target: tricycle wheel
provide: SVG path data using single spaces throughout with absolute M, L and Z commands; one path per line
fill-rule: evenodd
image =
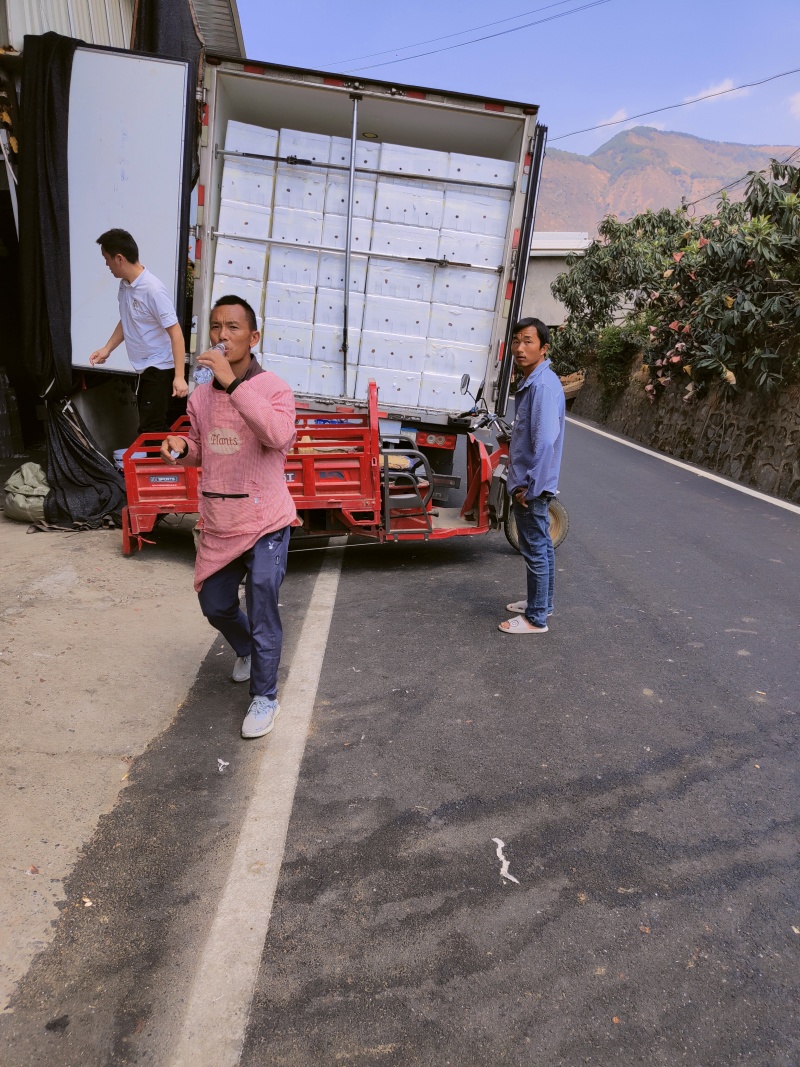
M 549 508 L 550 526 L 550 532 L 554 548 L 558 548 L 567 536 L 569 525 L 569 519 L 567 511 L 563 504 L 554 496 L 550 502 Z M 508 514 L 504 526 L 504 530 L 507 540 L 516 551 L 520 552 L 518 531 L 513 509 L 509 508 Z

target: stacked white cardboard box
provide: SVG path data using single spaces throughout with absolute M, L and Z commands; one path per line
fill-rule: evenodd
M 217 240 L 212 298 L 236 292 L 255 308 L 262 334 L 262 361 L 300 393 L 366 398 L 369 380 L 376 380 L 383 403 L 451 410 L 462 407 L 459 385 L 463 372 L 479 380 L 485 372 L 498 289 L 498 274 L 464 267 L 351 256 L 348 314 L 349 328 L 346 381 L 342 353 L 345 255 L 295 247 L 291 245 L 345 248 L 348 174 L 341 171 L 227 157 L 224 161 L 218 231 L 228 235 Z M 514 163 L 438 151 L 358 141 L 355 165 L 384 173 L 359 176 L 355 179 L 352 251 L 380 251 L 401 257 L 440 259 L 494 268 L 501 264 L 510 202 L 510 192 L 443 184 L 441 178 L 512 185 Z M 230 121 L 227 130 L 225 149 L 349 165 L 350 140 L 286 129 L 276 131 Z M 279 238 L 286 245 L 249 243 L 240 237 Z

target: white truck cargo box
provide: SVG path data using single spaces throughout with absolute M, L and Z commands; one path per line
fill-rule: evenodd
M 262 333 L 261 350 L 265 356 L 274 355 L 279 355 L 310 360 L 312 343 L 313 325 L 309 322 L 305 323 L 293 321 L 267 320 L 264 324 Z
M 223 201 L 235 201 L 270 208 L 272 204 L 274 183 L 274 163 L 250 162 L 233 158 L 229 158 L 224 161 L 222 176 L 221 195 Z
M 299 248 L 285 247 L 274 244 L 270 246 L 267 274 L 268 281 L 311 286 L 316 286 L 319 272 L 319 253 Z
M 275 207 L 284 207 L 322 213 L 325 204 L 326 182 L 325 175 L 321 172 L 292 166 L 280 165 L 275 178 L 274 203 Z
M 324 211 L 329 214 L 346 216 L 348 206 L 349 176 L 337 174 L 328 178 L 324 202 Z M 356 178 L 354 182 L 353 213 L 356 218 L 372 219 L 374 214 L 376 185 L 374 181 Z
M 271 281 L 266 284 L 266 294 L 264 314 L 267 321 L 278 320 L 306 323 L 313 321 L 316 290 L 314 286 L 308 286 Z
M 504 238 L 507 232 L 510 207 L 510 200 L 505 200 L 483 194 L 480 190 L 468 189 L 449 189 L 445 192 L 442 226 L 443 230 L 487 235 Z
M 510 314 L 519 314 L 544 144 L 543 131 L 535 135 L 535 106 L 360 80 L 357 93 L 338 76 L 213 56 L 203 75 L 209 117 L 199 145 L 204 209 L 199 215 L 195 308 L 198 335 L 192 349 L 207 347 L 210 296 L 219 290 L 217 276 L 233 279 L 235 270 L 264 321 L 261 346 L 265 358 L 278 356 L 300 397 L 327 410 L 323 399 L 362 404 L 370 376 L 380 384 L 380 405 L 408 424 L 442 427 L 466 405 L 457 387 L 462 372 L 487 385 L 485 395 L 504 409 L 511 369 Z M 353 371 L 345 381 L 341 341 L 346 305 L 349 331 L 347 362 Z M 231 154 L 239 149 L 278 159 L 256 161 Z M 357 128 L 359 136 L 353 147 L 349 135 Z M 345 278 L 351 295 L 345 305 Z
M 406 145 L 385 143 L 381 145 L 379 169 L 384 172 L 394 172 L 411 174 L 431 178 L 446 178 L 449 164 L 448 153 L 424 148 L 413 147 Z
M 347 225 L 347 217 L 339 214 L 325 214 L 322 232 L 322 246 L 328 248 L 344 248 L 346 243 Z M 370 219 L 354 217 L 352 221 L 352 248 L 358 250 L 362 249 L 366 251 L 370 246 L 372 230 L 372 223 Z
M 313 333 L 311 355 L 312 360 L 329 363 L 342 362 L 343 356 L 341 349 L 343 334 L 343 330 L 340 324 L 334 325 L 315 323 Z M 358 361 L 361 331 L 353 328 L 348 328 L 348 343 L 347 362 L 355 365 Z
M 373 225 L 371 249 L 375 251 L 390 253 L 402 258 L 436 258 L 439 241 L 439 231 L 432 228 L 413 227 L 409 225 L 395 224 L 377 221 Z
M 475 345 L 488 346 L 491 338 L 493 316 L 492 312 L 463 307 L 433 304 L 431 312 L 429 334 L 431 338 L 461 342 Z
M 257 283 L 260 289 L 263 282 L 266 256 L 263 246 L 255 243 L 225 239 L 220 238 L 217 242 L 215 257 L 215 275 L 221 274 L 249 279 Z
M 302 394 L 309 392 L 309 384 L 311 363 L 310 359 L 283 356 L 274 354 L 262 354 L 260 361 L 261 366 L 266 370 L 272 371 L 288 385 L 294 392 Z
M 460 376 L 468 372 L 472 378 L 480 378 L 484 373 L 487 355 L 487 346 L 450 341 L 443 341 L 430 338 L 427 340 L 426 357 L 426 370 L 438 375 Z
M 240 236 L 264 240 L 269 236 L 271 213 L 270 208 L 254 204 L 248 204 L 238 201 L 223 200 L 220 206 L 218 231 L 229 236 Z
M 320 256 L 318 278 L 319 287 L 344 289 L 345 255 L 341 253 L 322 252 Z M 354 256 L 351 261 L 349 285 L 351 291 L 364 293 L 366 284 L 366 277 L 368 260 L 364 257 Z
M 226 150 L 273 156 L 277 154 L 278 140 L 278 130 L 230 119 L 227 124 L 224 146 Z M 274 168 L 274 162 L 270 165 Z
M 514 183 L 515 166 L 514 162 L 510 160 L 493 159 L 480 156 L 452 152 L 449 154 L 447 174 L 448 178 L 510 186 Z
M 464 263 L 492 268 L 501 267 L 505 244 L 503 238 L 442 229 L 438 244 L 438 258 L 459 263 Z
M 376 221 L 402 224 L 437 229 L 441 229 L 444 210 L 444 189 L 412 183 L 401 179 L 384 179 L 378 181 L 375 200 L 374 213 Z
M 318 288 L 314 316 L 315 324 L 341 326 L 343 322 L 344 306 L 344 290 Z M 360 329 L 364 311 L 365 298 L 363 294 L 357 293 L 351 291 L 349 295 L 348 308 L 348 324 L 353 328 Z
M 427 370 L 422 373 L 421 380 L 419 403 L 424 407 L 451 409 L 465 402 L 460 390 L 461 376 L 440 375 Z M 470 385 L 471 391 L 475 391 L 471 380 Z
M 382 405 L 395 405 L 409 407 L 416 406 L 419 402 L 421 374 L 370 367 L 359 364 L 357 373 L 355 397 L 362 400 L 367 399 L 370 380 L 376 381 Z
M 430 302 L 432 298 L 434 275 L 434 264 L 410 263 L 379 259 L 372 259 L 367 271 L 367 293 L 373 295 Z
M 499 278 L 498 274 L 454 266 L 435 267 L 432 299 L 432 303 L 455 305 L 469 308 L 493 311 L 496 306 Z
M 331 148 L 331 136 L 287 128 L 283 128 L 279 130 L 278 149 L 278 155 L 283 158 L 292 156 L 317 163 L 329 163 Z
M 272 237 L 286 243 L 294 243 L 310 245 L 319 245 L 321 241 L 323 217 L 321 212 L 302 211 L 284 207 L 276 207 L 273 213 L 272 226 Z
M 367 295 L 365 304 L 362 329 L 372 332 L 398 334 L 407 336 L 426 337 L 428 333 L 428 328 L 432 305 L 424 301 L 399 299 L 387 297 Z
M 393 370 L 405 370 L 421 374 L 426 364 L 427 345 L 431 342 L 422 337 L 412 337 L 364 330 L 361 334 L 361 340 L 358 360 L 361 365 Z

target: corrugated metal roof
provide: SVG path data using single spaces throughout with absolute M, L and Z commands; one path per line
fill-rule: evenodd
M 125 49 L 130 46 L 132 19 L 133 0 L 50 0 L 46 3 L 32 3 L 28 0 L 3 0 L 8 41 L 0 41 L 0 45 L 9 45 L 21 52 L 25 34 L 41 34 L 51 31 L 67 36 L 78 38 L 88 43 Z
M 210 52 L 227 56 L 245 58 L 245 50 L 236 0 L 191 0 L 200 32 L 206 48 Z

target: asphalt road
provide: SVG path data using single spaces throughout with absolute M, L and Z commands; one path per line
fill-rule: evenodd
M 793 1067 L 800 1062 L 800 902 L 797 843 L 800 790 L 796 753 L 800 722 L 799 517 L 570 425 L 561 486 L 572 529 L 557 556 L 556 612 L 548 635 L 516 639 L 497 632 L 506 602 L 524 595 L 523 565 L 500 534 L 427 546 L 347 549 L 290 821 L 281 871 L 240 1054 L 241 1065 L 471 1065 Z M 215 643 L 177 720 L 133 766 L 132 783 L 78 861 L 54 942 L 35 962 L 0 1025 L 0 1062 L 9 1067 L 170 1063 L 196 970 L 243 824 L 263 748 L 237 740 L 241 709 L 225 676 L 233 659 Z M 293 553 L 283 597 L 289 665 L 322 555 Z M 494 838 L 503 840 L 513 882 L 502 878 Z

